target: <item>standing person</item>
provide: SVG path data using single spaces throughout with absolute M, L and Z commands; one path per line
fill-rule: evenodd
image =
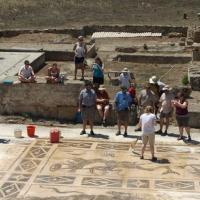
M 32 83 L 36 82 L 36 78 L 34 74 L 34 72 L 28 60 L 26 60 L 25 59 L 24 64 L 20 69 L 18 74 L 18 78 L 20 82 L 25 83 Z
M 138 104 L 139 108 L 140 116 L 144 113 L 144 110 L 146 106 L 152 106 L 154 112 L 155 109 L 154 108 L 156 100 L 155 94 L 153 92 L 150 87 L 150 84 L 148 83 L 146 83 L 145 87 L 140 93 L 138 99 Z M 139 127 L 134 130 L 136 131 L 141 131 L 141 128 Z
M 121 86 L 121 91 L 118 92 L 115 97 L 115 109 L 116 107 L 118 122 L 117 120 L 118 126 L 118 130 L 116 134 L 117 136 L 121 134 L 121 126 L 124 125 L 125 130 L 123 136 L 126 137 L 127 137 L 127 130 L 129 122 L 129 109 L 131 105 L 132 101 L 132 99 L 130 95 L 127 91 L 127 88 L 125 86 Z
M 174 101 L 174 96 L 170 91 L 171 89 L 166 85 L 162 90 L 163 92 L 161 96 L 159 101 L 160 105 L 160 129 L 155 133 L 158 133 L 165 136 L 166 134 L 167 136 L 167 132 L 169 125 L 169 120 L 172 115 L 173 109 L 172 103 L 171 103 L 173 99 Z M 163 134 L 163 129 L 164 121 L 165 119 L 165 123 L 166 127 L 164 132 Z
M 57 65 L 57 63 L 53 63 L 52 67 L 49 67 L 48 70 L 48 76 L 46 77 L 47 83 L 61 83 L 60 70 Z
M 180 136 L 176 139 L 180 140 L 184 139 L 183 137 L 183 133 L 184 129 L 186 130 L 188 137 L 187 141 L 191 141 L 190 131 L 189 122 L 188 104 L 188 102 L 185 97 L 183 93 L 179 92 L 177 95 L 177 100 L 172 101 L 172 103 L 174 106 L 176 110 L 176 118 L 179 129 Z
M 83 122 L 83 129 L 80 134 L 82 134 L 80 135 L 86 134 L 86 127 L 88 121 L 90 125 L 90 135 L 94 135 L 93 128 L 93 122 L 95 117 L 96 105 L 96 96 L 95 92 L 92 88 L 92 84 L 90 81 L 86 81 L 85 84 L 85 89 L 84 89 L 80 92 L 79 101 L 79 111 L 81 111 Z
M 102 125 L 105 126 L 107 125 L 107 120 L 111 106 L 109 103 L 109 96 L 107 92 L 105 87 L 102 84 L 99 88 L 97 94 L 96 92 L 97 98 L 97 109 L 100 116 L 102 120 Z
M 98 83 L 99 85 L 104 84 L 104 66 L 101 59 L 99 58 L 101 57 L 96 57 L 95 60 L 95 62 L 92 67 L 93 71 L 93 84 Z
M 121 85 L 121 86 L 126 87 L 127 90 L 130 86 L 132 81 L 132 78 L 131 78 L 129 70 L 126 68 L 124 68 L 121 73 L 119 77 L 119 81 Z
M 131 83 L 129 89 L 128 87 L 128 91 L 133 100 L 133 103 L 136 104 L 137 104 L 137 100 L 136 91 L 135 83 Z
M 83 36 L 79 36 L 78 38 L 78 42 L 75 44 L 73 49 L 75 53 L 75 57 L 74 58 L 75 65 L 74 80 L 78 79 L 77 78 L 77 70 L 81 68 L 82 76 L 80 80 L 84 80 L 85 66 L 85 64 L 84 63 L 87 52 L 87 48 L 85 42 L 84 44 L 84 40 Z
M 153 115 L 153 110 L 152 106 L 148 106 L 145 108 L 144 115 L 143 113 L 140 117 L 139 126 L 141 127 L 143 135 L 142 134 L 143 147 L 142 145 L 141 159 L 144 159 L 144 154 L 147 143 L 149 142 L 150 146 L 150 150 L 152 155 L 152 161 L 156 161 L 158 159 L 154 156 L 154 152 L 155 136 L 155 130 L 154 126 L 156 125 L 156 117 L 154 113 Z

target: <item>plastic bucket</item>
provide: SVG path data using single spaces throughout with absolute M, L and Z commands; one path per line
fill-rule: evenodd
M 60 135 L 60 131 L 56 129 L 54 129 L 50 131 L 50 142 L 53 143 L 59 143 Z
M 27 128 L 27 133 L 29 137 L 34 137 L 35 135 L 35 129 L 36 127 L 32 125 L 28 125 Z
M 22 136 L 22 130 L 18 128 L 14 130 L 14 136 L 17 138 L 21 138 Z

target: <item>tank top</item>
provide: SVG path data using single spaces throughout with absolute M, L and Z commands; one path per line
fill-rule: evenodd
M 176 107 L 176 114 L 179 115 L 187 115 L 188 113 L 188 105 L 186 108 Z M 183 103 L 184 103 L 184 102 L 183 101 Z
M 78 41 L 76 44 L 75 52 L 75 56 L 81 58 L 81 57 L 85 57 L 85 45 L 84 43 L 81 47 Z

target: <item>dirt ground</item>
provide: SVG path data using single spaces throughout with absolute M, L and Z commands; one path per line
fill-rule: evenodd
M 23 0 L 19 1 L 15 0 L 0 0 L 1 5 L 0 10 L 0 29 L 26 28 L 41 28 L 64 27 L 80 27 L 86 25 L 125 25 L 165 25 L 188 26 L 198 26 L 200 21 L 197 16 L 199 12 L 200 2 L 199 0 L 156 0 L 123 0 L 123 4 L 121 0 L 78 0 L 40 0 L 35 1 L 29 0 Z M 187 15 L 187 19 L 182 19 L 185 12 Z

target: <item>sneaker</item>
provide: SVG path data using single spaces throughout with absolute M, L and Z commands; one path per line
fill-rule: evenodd
M 90 132 L 90 135 L 94 136 L 95 135 L 92 129 Z
M 144 156 L 141 156 L 140 159 L 144 159 Z
M 168 134 L 166 129 L 165 132 L 162 134 L 165 136 Z
M 154 162 L 156 162 L 157 161 L 157 157 L 152 157 L 151 161 Z
M 141 128 L 136 128 L 135 131 L 138 132 L 136 131 L 141 131 Z
M 86 131 L 84 130 L 82 130 L 80 134 L 81 135 L 87 134 L 86 133 Z
M 114 135 L 118 136 L 122 133 L 120 131 L 116 131 L 118 132 Z
M 188 137 L 187 141 L 190 142 L 191 140 L 191 136 L 188 136 Z
M 126 137 L 127 137 L 127 132 L 124 132 L 123 136 Z
M 162 135 L 163 134 L 161 129 L 155 132 L 157 134 L 161 134 Z
M 176 139 L 179 140 L 183 140 L 184 139 L 183 136 L 180 136 Z
M 83 76 L 81 79 L 80 77 L 80 81 L 84 81 L 85 80 Z

